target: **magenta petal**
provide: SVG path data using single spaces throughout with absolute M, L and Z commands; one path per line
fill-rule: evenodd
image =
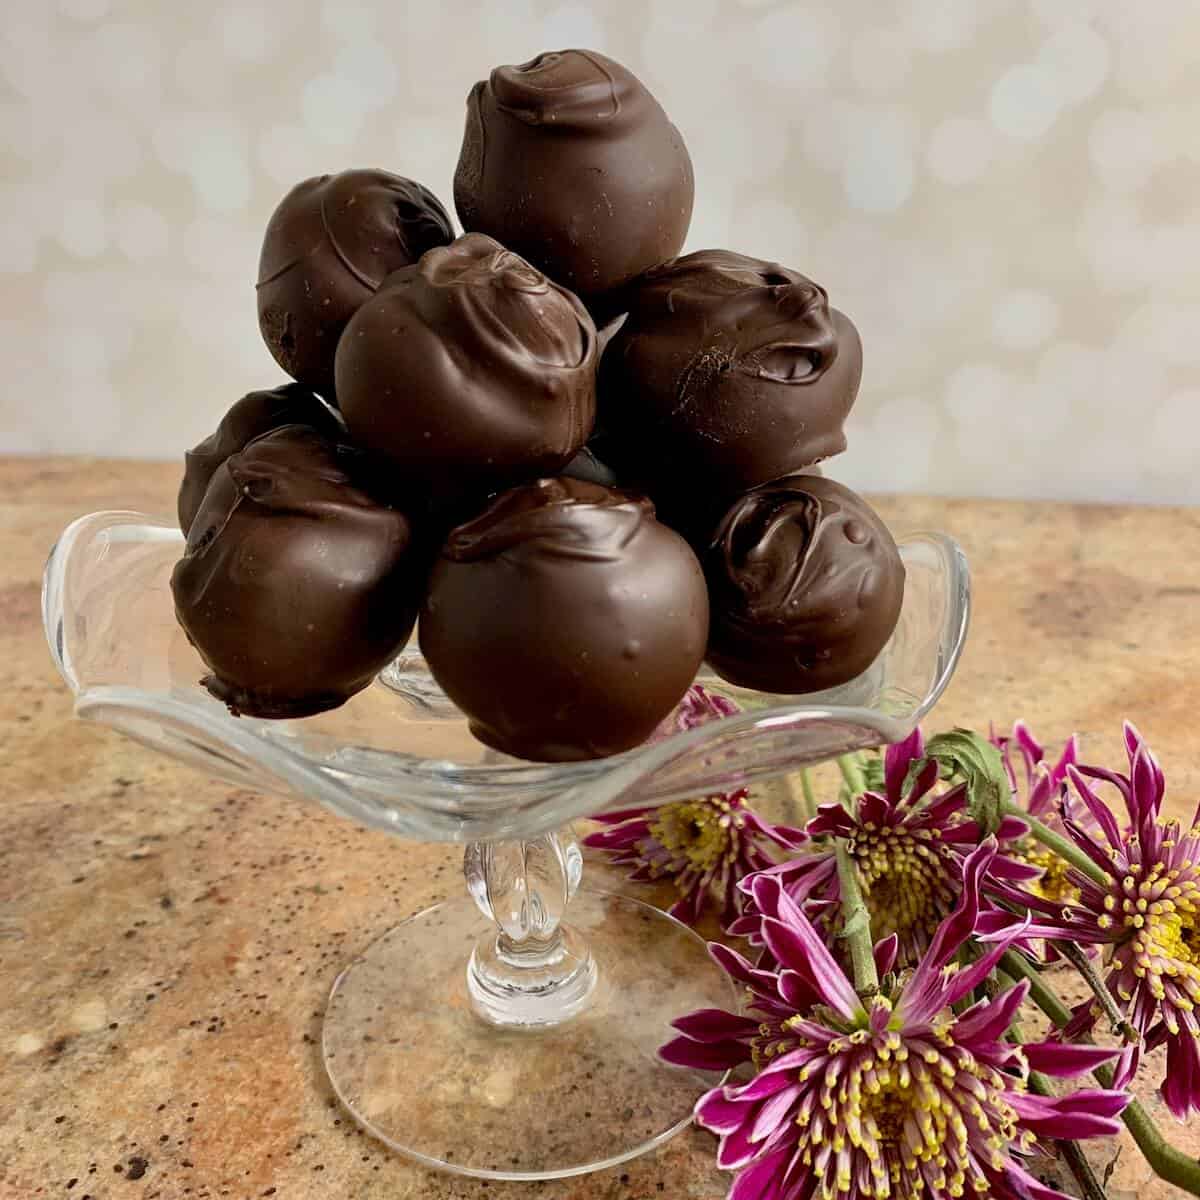
M 739 1173 L 728 1195 L 727 1200 L 783 1200 L 783 1191 L 789 1148 L 785 1147 L 765 1155 Z
M 1014 859 L 998 854 L 993 860 L 989 867 L 988 872 L 992 881 L 1020 882 L 1029 882 L 1042 876 L 1044 872 L 1040 869 Z
M 641 818 L 616 824 L 609 828 L 594 832 L 583 839 L 583 844 L 591 848 L 606 850 L 622 849 L 633 845 L 639 840 L 649 836 L 649 823 Z
M 1120 1052 L 1113 1066 L 1112 1086 L 1117 1089 L 1127 1088 L 1132 1082 L 1141 1063 L 1141 1048 L 1137 1045 L 1127 1047 Z M 1086 1024 L 1088 1029 L 1095 1024 L 1096 1019 L 1089 1011 L 1076 1017 L 1071 1025 Z M 1071 1030 L 1070 1024 L 1064 1032 Z
M 1027 1044 L 1022 1048 L 1031 1069 L 1052 1076 L 1070 1078 L 1092 1070 L 1116 1057 L 1119 1051 L 1115 1049 L 1078 1044 L 1047 1041 Z
M 1023 981 L 992 1000 L 983 1000 L 974 1005 L 961 1015 L 955 1024 L 955 1039 L 961 1044 L 969 1045 L 975 1042 L 997 1042 L 1002 1040 L 1009 1030 L 1028 991 L 1028 986 Z
M 1033 763 L 1040 763 L 1044 756 L 1044 747 L 1037 741 L 1025 720 L 1018 720 L 1013 726 L 1013 737 L 1025 757 Z
M 1193 1035 L 1185 1027 L 1179 1036 L 1167 1036 L 1167 1068 L 1160 1092 L 1171 1113 L 1182 1121 L 1194 1111 L 1200 1110 L 1200 1050 Z
M 1105 837 L 1113 847 L 1120 847 L 1123 841 L 1116 821 L 1111 812 L 1085 778 L 1072 764 L 1067 767 L 1067 774 L 1081 800 L 1103 832 Z
M 963 887 L 957 907 L 940 925 L 931 946 L 919 964 L 905 991 L 900 1006 L 906 1020 L 918 1023 L 931 1019 L 935 1012 L 950 1002 L 940 999 L 944 988 L 940 970 L 973 931 L 979 914 L 979 882 L 996 852 L 995 838 L 989 838 L 967 857 L 963 864 Z
M 1158 817 L 1165 788 L 1163 772 L 1149 747 L 1142 742 L 1134 758 L 1131 768 L 1131 782 L 1134 794 L 1143 810 L 1152 820 Z
M 804 977 L 793 971 L 785 969 L 777 976 L 780 998 L 795 1011 L 802 1012 L 811 1008 L 819 999 Z
M 806 830 L 810 836 L 823 836 L 834 835 L 846 837 L 857 831 L 858 827 L 857 823 L 840 804 L 829 803 L 819 805 L 817 815 L 806 825 Z
M 748 1105 L 729 1098 L 724 1088 L 718 1087 L 708 1092 L 697 1102 L 694 1112 L 696 1122 L 703 1127 L 723 1136 L 737 1129 L 744 1121 L 750 1109 Z
M 1005 1182 L 1009 1184 L 1009 1194 L 1022 1200 L 1072 1200 L 1068 1195 L 1045 1184 L 1019 1166 L 1015 1161 L 1009 1158 L 1005 1168 Z
M 918 727 L 903 741 L 888 746 L 885 752 L 884 765 L 885 788 L 888 797 L 894 804 L 900 797 L 910 764 L 924 755 L 924 742 L 922 730 Z
M 995 944 L 985 955 L 970 966 L 954 974 L 947 982 L 942 999 L 944 1005 L 953 1005 L 984 981 L 995 967 L 999 959 L 1013 942 L 1028 936 L 1027 926 L 1023 923 L 1013 928 L 1010 940 L 1002 940 Z
M 1079 739 L 1077 734 L 1072 734 L 1067 740 L 1061 755 L 1053 770 L 1052 774 L 1056 781 L 1060 782 L 1065 777 L 1066 767 L 1078 761 Z
M 976 936 L 985 938 L 992 935 L 1005 933 L 1009 928 L 1018 923 L 1020 919 L 1016 914 L 1000 909 L 992 909 L 980 913 L 976 923 L 975 932 Z
M 893 933 L 875 944 L 873 952 L 876 969 L 879 976 L 884 976 L 890 973 L 894 967 L 898 953 L 899 939 L 897 934 Z
M 1056 1097 L 1041 1097 L 1026 1093 L 1009 1092 L 1008 1098 L 1010 1103 L 1020 1108 L 1032 1119 L 1057 1119 L 1072 1120 L 1082 1116 L 1110 1118 L 1118 1117 L 1128 1105 L 1130 1097 L 1122 1091 L 1111 1089 L 1092 1088 L 1079 1090 Z M 1070 1132 L 1055 1132 L 1052 1136 L 1072 1138 L 1078 1136 Z
M 935 786 L 939 778 L 939 767 L 936 760 L 929 759 L 921 768 L 914 779 L 907 797 L 902 798 L 907 807 L 915 807 Z M 951 803 L 957 804 L 957 796 L 952 801 L 947 798 L 954 796 L 953 790 L 931 802 L 931 809 L 934 813 L 938 812 L 939 807 Z M 893 798 L 889 792 L 889 799 Z M 896 797 L 898 802 L 901 797 Z
M 750 988 L 760 995 L 769 996 L 776 993 L 775 976 L 772 972 L 758 970 L 744 957 L 736 951 L 719 943 L 709 943 L 708 949 L 710 957 L 735 980 Z
M 671 1022 L 672 1027 L 685 1036 L 698 1042 L 713 1042 L 734 1039 L 745 1036 L 754 1036 L 759 1030 L 759 1022 L 720 1009 L 710 1008 L 695 1011 Z
M 742 1101 L 759 1101 L 767 1099 L 793 1084 L 796 1072 L 814 1057 L 814 1052 L 809 1050 L 791 1051 L 776 1060 L 747 1083 L 738 1088 L 727 1088 L 727 1092 L 732 1098 Z
M 701 1070 L 725 1071 L 751 1059 L 751 1053 L 748 1047 L 739 1042 L 708 1043 L 694 1041 L 684 1036 L 671 1040 L 659 1049 L 658 1056 L 661 1060 L 672 1065 Z
M 742 1125 L 721 1137 L 716 1160 L 719 1168 L 727 1170 L 734 1170 L 743 1167 L 752 1161 L 761 1151 L 762 1147 L 750 1140 L 750 1125 L 744 1121 Z
M 806 980 L 828 1005 L 847 1019 L 853 1019 L 861 1010 L 861 1005 L 854 989 L 808 920 L 802 916 L 795 924 L 787 925 L 771 918 L 763 921 L 763 936 L 769 949 L 778 961 L 791 967 Z
M 795 1084 L 780 1091 L 763 1103 L 754 1121 L 750 1134 L 751 1141 L 762 1142 L 776 1132 L 779 1125 L 784 1122 L 802 1091 L 801 1085 Z

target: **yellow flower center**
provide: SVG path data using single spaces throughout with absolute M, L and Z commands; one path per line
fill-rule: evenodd
M 732 849 L 737 834 L 746 822 L 744 814 L 720 795 L 701 799 L 662 805 L 650 827 L 651 836 L 677 859 L 682 858 L 696 871 L 704 873 L 717 869 Z
M 977 1162 L 1002 1171 L 1009 1150 L 1032 1148 L 1033 1134 L 1021 1129 L 1016 1112 L 1006 1098 L 1007 1090 L 1024 1090 L 1021 1078 L 1004 1075 L 955 1043 L 948 1023 L 923 1035 L 907 1038 L 894 1029 L 875 1034 L 861 1028 L 829 1043 L 823 1063 L 802 1069 L 799 1080 L 811 1089 L 797 1113 L 803 1162 L 819 1177 L 815 1194 L 823 1200 L 844 1200 L 849 1193 L 884 1200 L 954 1197 L 988 1190 L 987 1180 L 978 1172 Z
M 1070 880 L 1070 863 L 1031 838 L 1026 838 L 1013 851 L 1014 856 L 1043 871 L 1042 877 L 1025 885 L 1032 893 L 1045 899 L 1066 904 L 1078 902 L 1082 893 Z
M 1105 913 L 1100 919 L 1101 927 L 1123 926 L 1128 932 L 1125 940 L 1117 944 L 1113 952 L 1113 965 L 1147 984 L 1152 996 L 1160 1002 L 1168 998 L 1164 981 L 1171 983 L 1173 993 L 1162 1014 L 1170 1033 L 1178 1033 L 1177 1012 L 1200 1005 L 1200 886 L 1195 863 L 1187 860 L 1169 869 L 1162 862 L 1156 863 L 1140 879 L 1128 874 L 1105 900 Z M 1118 992 L 1123 1000 L 1132 1000 L 1128 977 L 1118 980 Z
M 873 938 L 880 939 L 897 933 L 905 945 L 921 945 L 933 935 L 939 924 L 952 909 L 956 896 L 949 883 L 955 876 L 955 868 L 946 861 L 947 854 L 935 831 L 887 827 L 880 828 L 868 823 L 849 840 L 849 848 L 858 868 L 859 878 L 870 914 Z

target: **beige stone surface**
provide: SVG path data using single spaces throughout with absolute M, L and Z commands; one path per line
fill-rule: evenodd
M 0 804 L 0 1200 L 61 1196 L 74 1200 L 334 1197 L 360 1199 L 718 1200 L 728 1181 L 712 1167 L 712 1139 L 692 1131 L 654 1155 L 589 1178 L 542 1185 L 486 1185 L 424 1173 L 371 1142 L 340 1112 L 322 1075 L 316 1043 L 326 992 L 339 967 L 393 922 L 460 888 L 455 850 L 393 841 L 291 800 L 233 790 L 71 717 L 70 697 L 53 670 L 40 630 L 38 577 L 58 529 L 84 511 L 111 506 L 171 512 L 175 466 L 72 460 L 0 460 L 0 720 L 4 788 Z M 880 503 L 893 529 L 942 528 L 961 539 L 974 567 L 976 603 L 970 647 L 933 724 L 1002 722 L 1024 714 L 1049 743 L 1078 729 L 1091 756 L 1116 755 L 1122 715 L 1133 715 L 1164 761 L 1173 811 L 1191 813 L 1200 783 L 1200 727 L 1192 716 L 1200 696 L 1200 511 L 1040 506 L 905 498 Z M 1125 1147 L 1112 1186 L 1113 1196 L 1168 1197 Z

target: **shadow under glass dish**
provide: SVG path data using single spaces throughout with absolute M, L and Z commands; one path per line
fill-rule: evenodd
M 899 542 L 908 577 L 899 624 L 888 646 L 865 674 L 829 692 L 789 697 L 752 693 L 704 672 L 696 681 L 736 702 L 743 711 L 609 759 L 543 766 L 508 758 L 474 741 L 465 719 L 436 686 L 413 642 L 377 683 L 335 711 L 294 722 L 236 718 L 198 684 L 206 670 L 174 618 L 169 576 L 184 542 L 174 524 L 128 511 L 84 516 L 64 531 L 47 564 L 43 597 L 44 628 L 58 668 L 76 696 L 75 712 L 241 787 L 299 794 L 359 823 L 411 839 L 464 842 L 468 896 L 433 907 L 384 934 L 341 973 L 333 987 L 323 1032 L 324 1060 L 335 1090 L 357 1121 L 387 1144 L 433 1167 L 485 1178 L 533 1180 L 585 1173 L 641 1155 L 686 1126 L 697 1096 L 717 1078 L 666 1066 L 655 1058 L 670 1019 L 692 1009 L 737 1004 L 730 982 L 707 958 L 702 940 L 670 917 L 634 900 L 579 890 L 583 862 L 568 824 L 598 812 L 731 790 L 857 749 L 901 740 L 935 704 L 955 669 L 967 631 L 970 580 L 961 550 L 944 534 L 916 534 Z

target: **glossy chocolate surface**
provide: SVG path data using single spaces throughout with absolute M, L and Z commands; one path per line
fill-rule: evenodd
M 454 183 L 455 206 L 464 228 L 489 234 L 578 294 L 590 308 L 644 270 L 679 253 L 690 225 L 694 191 L 692 164 L 681 135 L 643 84 L 622 65 L 594 51 L 572 49 L 542 53 L 528 63 L 497 67 L 469 93 L 464 139 Z
M 272 389 L 250 392 L 235 403 L 222 419 L 214 433 L 185 454 L 185 470 L 178 497 L 177 509 L 180 528 L 186 536 L 214 473 L 227 458 L 243 449 L 252 441 L 270 431 L 291 424 L 306 425 L 335 440 L 343 435 L 338 420 L 313 392 L 299 384 L 292 383 Z
M 427 559 L 416 545 L 408 518 L 361 490 L 356 472 L 360 454 L 302 426 L 287 426 L 258 439 L 218 467 L 191 528 L 185 553 L 173 572 L 172 585 L 178 619 L 213 674 L 202 683 L 236 713 L 271 718 L 301 717 L 335 707 L 363 688 L 404 645 L 412 629 L 427 574 Z
M 595 415 L 596 330 L 579 299 L 487 236 L 472 233 L 425 255 L 419 264 L 392 274 L 376 296 L 362 306 L 347 327 L 338 351 L 336 374 L 341 411 L 354 440 L 392 459 L 412 481 L 425 484 L 433 495 L 484 493 L 563 469 L 592 432 Z
M 285 196 L 270 219 L 261 251 L 257 291 L 260 331 L 275 360 L 288 374 L 334 403 L 333 369 L 336 346 L 347 321 L 390 272 L 416 262 L 429 248 L 449 243 L 454 237 L 450 218 L 437 198 L 420 183 L 382 171 L 361 169 L 316 177 L 298 184 Z
M 760 486 L 736 501 L 719 524 L 702 559 L 713 609 L 707 661 L 725 680 L 767 692 L 790 694 L 824 690 L 855 678 L 869 667 L 890 638 L 900 614 L 906 573 L 890 532 L 869 505 L 854 492 L 832 480 L 806 473 Z
M 470 719 L 475 737 L 508 754 L 538 761 L 570 761 L 611 755 L 642 743 L 682 697 L 701 665 L 708 628 L 708 605 L 701 568 L 685 542 L 655 520 L 649 500 L 580 480 L 544 479 L 504 493 L 478 518 L 452 531 L 433 570 L 419 628 L 422 651 L 438 683 Z
M 724 251 L 710 250 L 690 254 L 648 272 L 629 291 L 630 314 L 605 351 L 600 370 L 600 421 L 620 458 L 612 460 L 616 471 L 650 493 L 664 510 L 672 510 L 699 495 L 728 500 L 749 488 L 796 471 L 846 449 L 843 423 L 856 397 L 862 370 L 861 340 L 849 319 L 829 306 L 825 290 L 798 273 L 776 264 Z

